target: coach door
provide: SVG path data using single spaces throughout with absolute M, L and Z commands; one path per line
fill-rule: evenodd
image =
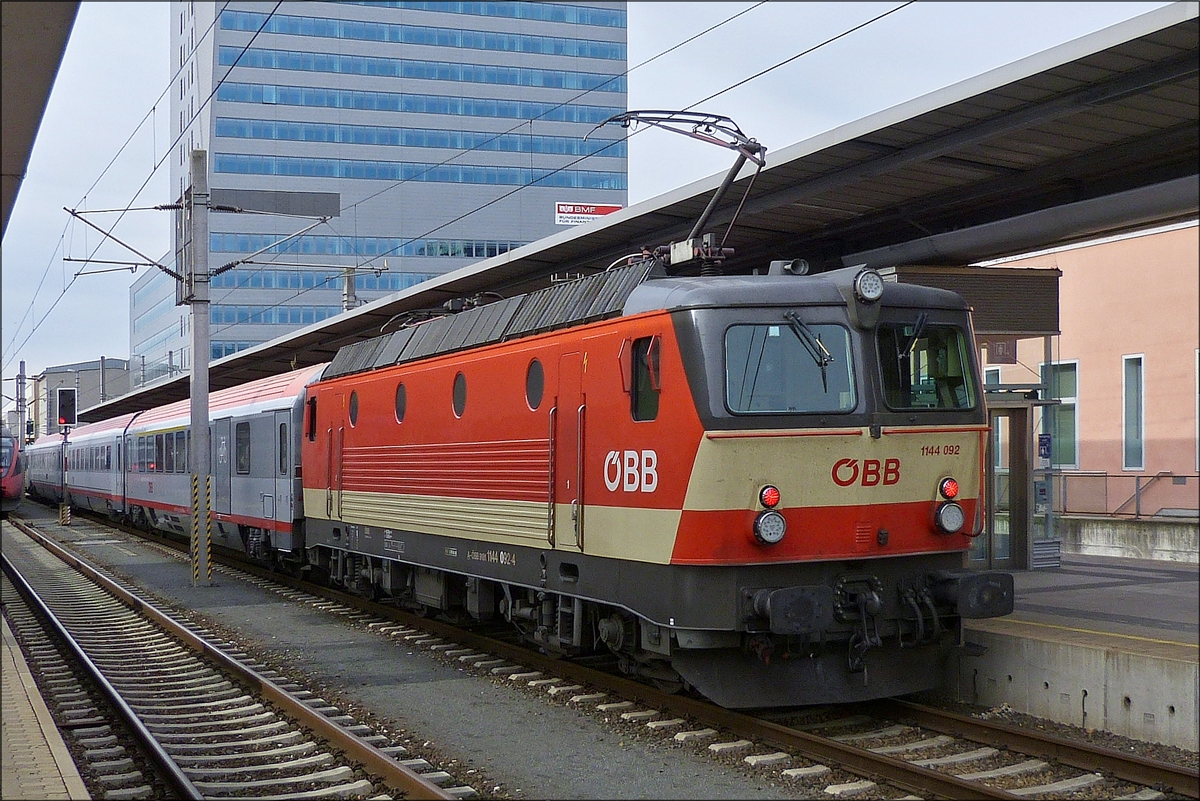
M 555 499 L 554 535 L 556 547 L 563 547 L 583 549 L 584 535 L 583 453 L 586 411 L 581 387 L 582 371 L 582 355 L 577 352 L 560 356 L 558 394 L 555 409 L 556 418 L 554 456 Z
M 212 428 L 212 442 L 213 506 L 211 512 L 229 514 L 231 510 L 231 484 L 232 462 L 231 417 L 214 421 Z
M 294 487 L 292 481 L 294 455 L 291 451 L 291 417 L 290 412 L 275 411 L 273 428 L 274 452 L 273 471 L 275 476 L 274 489 L 273 517 L 276 521 L 289 524 L 293 521 L 293 503 Z

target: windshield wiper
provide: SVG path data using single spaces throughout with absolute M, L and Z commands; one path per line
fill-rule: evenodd
M 928 319 L 928 313 L 923 311 L 918 314 L 914 326 L 913 333 L 907 341 L 902 349 L 898 351 L 898 356 L 902 357 L 906 357 L 910 355 L 917 342 L 924 332 Z
M 813 359 L 816 365 L 820 368 L 824 393 L 828 393 L 827 374 L 827 366 L 833 362 L 834 358 L 821 341 L 811 330 L 794 312 L 789 311 L 784 313 L 784 318 L 789 321 L 789 326 Z

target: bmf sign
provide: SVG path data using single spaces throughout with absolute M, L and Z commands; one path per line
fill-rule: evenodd
M 562 202 L 556 202 L 555 207 L 555 225 L 577 225 L 589 222 L 621 209 L 622 205 L 610 204 L 586 204 Z

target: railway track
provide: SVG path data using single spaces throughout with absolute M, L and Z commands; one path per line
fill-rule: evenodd
M 66 682 L 67 696 L 52 695 L 87 755 L 100 757 L 83 765 L 111 798 L 245 798 L 249 797 L 370 798 L 458 798 L 475 792 L 451 792 L 437 785 L 450 775 L 419 775 L 403 758 L 404 747 L 387 743 L 335 707 L 296 686 L 280 685 L 227 644 L 209 641 L 20 523 L 23 533 L 4 527 L 5 609 L 21 639 L 31 642 L 50 663 L 37 666 L 63 678 L 48 648 L 58 647 L 63 661 L 80 665 L 88 677 Z M 115 727 L 137 739 L 140 758 L 135 761 L 120 743 Z M 53 645 L 37 629 L 37 617 L 59 642 Z M 106 703 L 93 703 L 97 693 Z
M 797 787 L 820 795 L 881 798 L 904 797 L 906 793 L 925 798 L 1067 798 L 1071 797 L 1144 799 L 1197 797 L 1197 771 L 1034 731 L 899 701 L 877 702 L 856 709 L 838 708 L 756 716 L 723 709 L 698 699 L 664 693 L 652 687 L 586 665 L 548 658 L 514 643 L 408 613 L 355 596 L 301 582 L 245 564 L 217 568 L 239 574 L 269 590 L 349 618 L 360 613 L 358 624 L 509 684 L 544 694 L 548 699 L 586 709 L 639 736 L 667 737 L 675 746 L 695 748 L 747 770 L 772 772 Z

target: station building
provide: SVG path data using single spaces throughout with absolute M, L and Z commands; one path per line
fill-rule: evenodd
M 1061 333 L 1050 338 L 1050 360 L 1041 338 L 1016 339 L 1014 353 L 990 345 L 982 357 L 986 385 L 1045 385 L 1044 401 L 1034 412 L 1034 431 L 1049 438 L 1049 456 L 1041 458 L 1041 480 L 1050 482 L 1048 499 L 1059 518 L 1057 523 L 1064 551 L 1196 562 L 1196 520 L 1200 512 L 1200 286 L 1195 269 L 1200 260 L 1200 229 L 1191 222 L 1049 250 L 991 263 L 1006 268 L 1052 269 L 1061 272 L 1059 302 Z M 1010 462 L 1003 431 L 998 431 L 993 454 L 1002 477 Z M 1003 504 L 1005 487 L 1000 483 L 997 500 Z
M 392 0 L 354 3 L 176 2 L 171 4 L 171 191 L 179 198 L 188 186 L 191 150 L 206 150 L 212 202 L 252 209 L 258 200 L 302 197 L 293 193 L 331 193 L 337 216 L 292 238 L 316 219 L 274 214 L 213 212 L 210 216 L 210 271 L 241 258 L 248 261 L 215 277 L 211 286 L 211 359 L 227 356 L 432 277 L 516 248 L 627 204 L 627 151 L 618 129 L 592 131 L 609 116 L 627 111 L 625 2 L 431 2 Z M 130 287 L 130 353 L 137 384 L 190 369 L 188 308 L 175 306 L 175 279 L 155 269 Z

